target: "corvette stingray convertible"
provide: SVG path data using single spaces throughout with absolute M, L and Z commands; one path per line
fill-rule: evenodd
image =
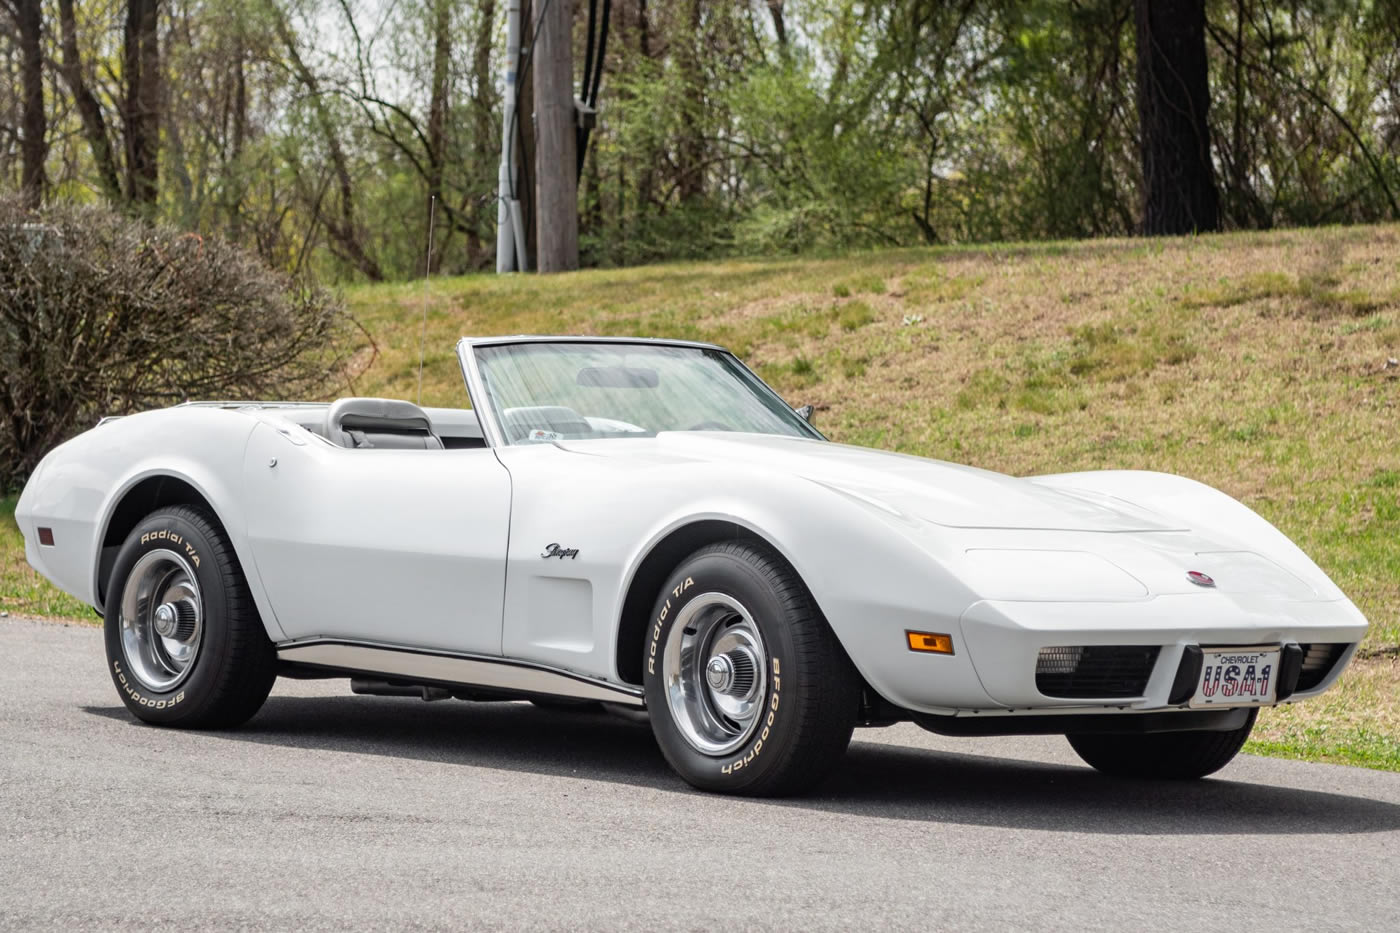
M 856 727 L 907 721 L 946 735 L 1064 734 L 1083 760 L 1104 773 L 1141 778 L 1197 778 L 1225 766 L 1247 738 L 1260 707 L 1313 697 L 1334 683 L 1366 631 L 1366 619 L 1313 562 L 1269 523 L 1230 497 L 1189 479 L 1159 473 L 1106 471 L 1015 478 L 965 466 L 832 443 L 725 349 L 699 343 L 632 339 L 509 337 L 462 340 L 457 348 L 472 408 L 447 410 L 380 398 L 342 398 L 332 403 L 198 402 L 107 420 L 50 452 L 30 478 L 15 512 L 32 566 L 104 615 L 107 668 L 127 709 L 149 724 L 208 728 L 237 726 L 256 714 L 277 677 L 348 677 L 357 694 L 594 704 L 647 717 L 666 760 L 700 789 L 755 795 L 793 794 L 836 767 Z

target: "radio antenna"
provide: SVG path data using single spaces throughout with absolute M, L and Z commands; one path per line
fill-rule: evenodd
M 429 298 L 429 284 L 431 273 L 431 261 L 435 220 L 436 195 L 432 195 L 430 199 L 430 218 L 425 263 L 425 271 L 422 318 L 422 327 L 420 337 L 420 361 L 418 373 L 418 403 L 421 407 L 423 374 L 426 340 L 426 327 Z

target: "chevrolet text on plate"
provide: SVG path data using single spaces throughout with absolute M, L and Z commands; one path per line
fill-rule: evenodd
M 907 720 L 946 735 L 1064 734 L 1084 761 L 1110 775 L 1193 779 L 1221 769 L 1242 747 L 1260 707 L 1314 697 L 1334 683 L 1366 631 L 1366 619 L 1317 566 L 1270 523 L 1227 495 L 1187 478 L 1153 472 L 1105 471 L 1015 478 L 970 467 L 831 443 L 729 352 L 713 345 L 640 339 L 511 337 L 462 340 L 457 347 L 471 409 L 423 408 L 405 401 L 357 397 L 325 403 L 199 402 L 109 420 L 53 450 L 33 473 L 15 511 L 32 566 L 104 615 L 108 671 L 125 706 L 143 722 L 189 728 L 237 726 L 256 714 L 277 676 L 348 678 L 355 693 L 443 699 L 595 702 L 626 715 L 645 710 L 663 755 L 684 780 L 709 791 L 770 795 L 802 792 L 838 766 L 855 728 Z

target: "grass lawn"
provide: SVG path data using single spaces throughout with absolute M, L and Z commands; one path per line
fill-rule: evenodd
M 487 275 L 435 280 L 428 286 L 423 402 L 445 406 L 467 403 L 452 345 L 461 334 L 554 333 L 681 337 L 719 342 L 735 350 L 793 403 L 816 405 L 816 422 L 832 439 L 952 460 L 1019 475 L 1102 468 L 1152 469 L 1189 475 L 1238 497 L 1280 527 L 1328 571 L 1372 621 L 1364 652 L 1339 687 L 1317 702 L 1263 712 L 1250 751 L 1400 769 L 1400 363 L 1400 226 L 1389 225 L 1160 240 L 1125 240 L 864 252 L 837 258 L 666 265 L 548 277 Z M 421 283 L 353 288 L 346 297 L 371 338 L 355 353 L 343 392 L 415 398 L 425 289 Z M 22 572 L 11 524 L 2 523 L 0 601 L 11 611 L 74 614 L 77 609 Z

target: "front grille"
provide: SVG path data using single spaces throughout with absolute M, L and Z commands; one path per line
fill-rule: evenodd
M 1043 695 L 1056 698 L 1085 699 L 1135 697 L 1143 694 L 1160 650 L 1159 646 L 1071 646 L 1042 648 L 1039 653 L 1036 672 L 1036 687 Z
M 1349 645 L 1333 643 L 1305 643 L 1300 645 L 1303 655 L 1296 691 L 1305 691 L 1315 688 L 1328 676 Z

